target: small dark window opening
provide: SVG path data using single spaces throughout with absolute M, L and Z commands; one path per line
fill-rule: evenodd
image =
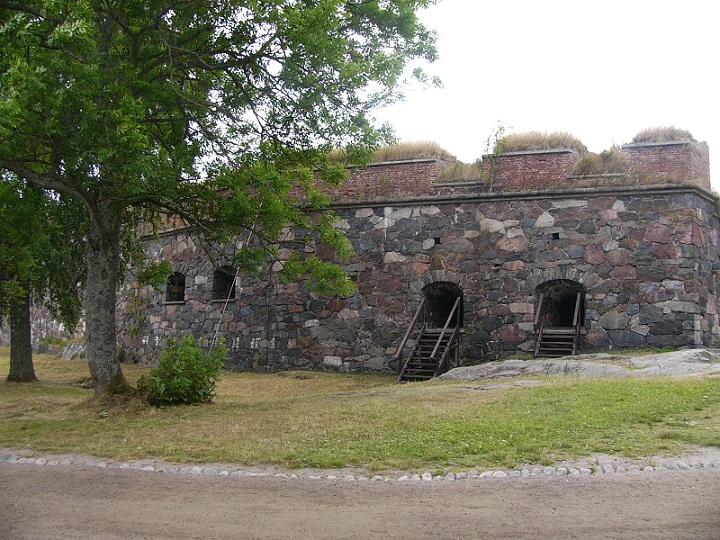
M 434 242 L 436 246 L 437 245 L 441 244 L 441 239 L 439 238 L 434 238 Z
M 551 239 L 554 240 L 559 240 L 560 238 L 560 233 L 558 232 L 556 232 L 551 234 Z
M 185 299 L 185 275 L 179 272 L 176 272 L 169 276 L 166 286 L 166 302 L 183 302 Z
M 235 273 L 233 267 L 229 266 L 224 266 L 215 270 L 213 278 L 212 299 L 215 300 L 220 300 L 235 299 Z

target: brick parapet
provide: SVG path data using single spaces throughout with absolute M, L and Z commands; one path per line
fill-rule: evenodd
M 332 199 L 337 202 L 347 202 L 355 200 L 373 200 L 387 198 L 407 197 L 417 195 L 426 195 L 432 192 L 434 184 L 440 172 L 449 166 L 450 162 L 443 160 L 432 158 L 391 162 L 374 163 L 365 167 L 351 168 L 348 179 L 338 188 L 330 189 L 329 193 Z
M 439 176 L 452 162 L 434 159 L 414 160 L 371 164 L 364 168 L 352 169 L 348 181 L 329 193 L 334 202 L 397 200 L 412 197 L 460 195 L 489 192 L 505 193 L 631 185 L 682 184 L 696 185 L 710 190 L 709 153 L 707 143 L 683 142 L 630 144 L 621 147 L 627 162 L 625 171 L 620 173 L 593 175 L 573 175 L 573 169 L 580 156 L 574 149 L 564 149 L 518 152 L 484 156 L 480 164 L 485 180 L 479 181 L 442 183 L 438 181 Z
M 710 189 L 709 160 L 709 151 L 707 143 L 698 143 L 690 141 L 674 141 L 657 143 L 639 143 L 624 145 L 622 151 L 627 160 L 626 170 L 631 180 L 639 184 L 657 183 L 663 181 L 670 183 L 684 183 L 695 184 Z
M 485 173 L 489 176 L 493 190 L 510 192 L 531 189 L 541 189 L 549 187 L 559 187 L 565 183 L 578 159 L 578 152 L 568 149 L 549 150 L 520 152 L 512 152 L 495 155 L 484 156 L 483 161 Z

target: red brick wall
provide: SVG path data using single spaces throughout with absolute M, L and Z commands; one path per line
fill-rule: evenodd
M 567 178 L 570 174 L 578 158 L 577 152 L 565 149 L 557 150 L 516 152 L 484 157 L 483 163 L 492 183 L 492 191 L 509 192 L 531 190 L 538 190 L 561 187 L 567 184 Z
M 467 183 L 457 182 L 451 184 L 435 183 L 438 174 L 452 163 L 435 159 L 429 159 L 373 164 L 361 169 L 352 170 L 348 181 L 340 188 L 330 191 L 335 202 L 378 201 L 426 196 L 484 192 L 516 192 L 555 189 L 638 184 L 691 183 L 710 189 L 708 145 L 704 143 L 675 142 L 671 143 L 646 143 L 625 145 L 622 150 L 627 158 L 625 174 L 573 176 L 571 171 L 580 156 L 574 150 L 564 149 L 507 153 L 498 155 L 484 156 L 482 163 L 486 176 L 485 180 Z
M 331 198 L 337 202 L 364 201 L 375 201 L 385 199 L 418 197 L 430 194 L 435 180 L 440 172 L 450 164 L 446 161 L 435 159 L 423 159 L 384 163 L 375 163 L 363 168 L 351 169 L 349 179 L 339 188 L 330 190 Z
M 629 144 L 622 147 L 623 152 L 627 158 L 627 173 L 631 180 L 640 184 L 653 184 L 666 182 L 673 183 L 694 183 L 710 189 L 709 166 L 709 153 L 707 144 L 703 143 L 679 142 L 666 142 L 664 143 L 647 143 Z

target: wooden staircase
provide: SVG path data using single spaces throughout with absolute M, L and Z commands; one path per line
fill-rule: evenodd
M 452 334 L 447 333 L 441 337 L 442 329 L 434 329 L 426 328 L 420 332 L 416 342 L 407 359 L 399 377 L 398 382 L 420 381 L 430 379 L 438 375 L 438 363 L 442 355 L 431 356 L 437 345 L 439 345 L 438 350 L 443 352 L 450 349 L 451 345 Z
M 458 297 L 451 311 L 443 328 L 427 328 L 424 321 L 416 335 L 414 345 L 400 370 L 397 383 L 428 380 L 441 374 L 449 369 L 451 356 L 456 353 L 459 336 L 459 325 L 458 321 L 453 327 L 450 326 L 462 298 Z M 402 353 L 413 332 L 414 327 L 422 315 L 424 320 L 424 306 L 425 300 L 423 298 L 396 354 L 396 359 L 402 362 Z M 455 317 L 456 321 L 460 319 Z
M 576 354 L 577 347 L 575 341 L 575 332 L 574 328 L 547 328 L 537 337 L 536 346 L 535 357 L 557 357 Z
M 534 357 L 557 357 L 569 355 L 577 355 L 579 350 L 581 327 L 581 322 L 580 311 L 582 303 L 582 293 L 577 293 L 572 327 L 545 327 L 543 319 L 544 309 L 543 311 L 544 294 L 540 295 L 538 306 L 535 317 L 535 331 L 536 337 Z

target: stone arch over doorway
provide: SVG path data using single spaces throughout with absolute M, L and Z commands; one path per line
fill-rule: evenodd
M 585 301 L 586 291 L 584 286 L 579 282 L 567 279 L 552 279 L 544 282 L 537 286 L 536 310 L 540 310 L 539 315 L 547 328 L 564 328 L 573 326 L 576 309 L 578 312 L 580 327 L 585 326 Z
M 422 289 L 425 299 L 425 319 L 428 326 L 439 328 L 444 326 L 458 297 L 461 299 L 458 308 L 451 321 L 449 326 L 463 325 L 463 310 L 464 312 L 463 299 L 464 295 L 461 287 L 455 283 L 444 281 L 437 281 L 427 285 Z

